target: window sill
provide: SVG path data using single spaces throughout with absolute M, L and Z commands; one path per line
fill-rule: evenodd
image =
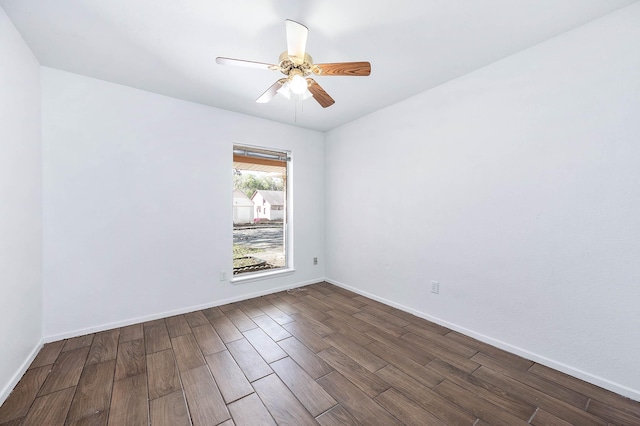
M 231 280 L 231 284 L 237 285 L 246 283 L 251 282 L 285 276 L 293 274 L 295 271 L 295 269 L 290 268 L 286 269 L 281 269 L 274 271 L 249 273 L 236 276 Z

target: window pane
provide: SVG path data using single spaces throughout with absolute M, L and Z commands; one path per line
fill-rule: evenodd
M 234 146 L 233 179 L 233 243 L 234 275 L 253 273 L 287 267 L 286 244 L 287 200 L 286 186 L 287 180 L 287 153 L 247 147 Z

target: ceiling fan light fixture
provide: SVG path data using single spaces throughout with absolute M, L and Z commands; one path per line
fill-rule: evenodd
M 294 99 L 304 100 L 308 99 L 314 95 L 308 90 L 307 85 L 306 79 L 303 78 L 305 84 L 304 89 L 301 93 L 297 93 L 293 88 L 291 81 L 286 81 L 276 92 L 284 97 L 289 100 Z
M 277 92 L 285 97 L 290 100 L 291 98 L 291 92 L 290 85 L 289 81 L 286 81 L 277 91 Z
M 297 95 L 304 95 L 307 90 L 307 80 L 299 74 L 294 74 L 290 81 L 289 85 L 291 92 Z
M 304 100 L 311 98 L 313 96 L 311 92 L 307 89 L 306 89 L 303 94 L 300 95 L 301 99 Z

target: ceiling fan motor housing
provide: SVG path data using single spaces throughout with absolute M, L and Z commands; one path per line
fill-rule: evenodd
M 313 72 L 314 67 L 312 57 L 308 54 L 306 52 L 303 59 L 289 56 L 288 51 L 284 51 L 279 57 L 279 67 L 281 72 L 285 75 L 290 76 L 290 73 L 294 70 L 298 70 L 304 78 L 309 75 Z M 297 75 L 297 72 L 293 73 Z

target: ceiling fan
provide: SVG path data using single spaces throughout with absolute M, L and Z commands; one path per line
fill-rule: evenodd
M 335 101 L 327 93 L 310 75 L 314 74 L 320 76 L 370 76 L 371 66 L 369 62 L 351 62 L 314 64 L 312 58 L 306 51 L 308 28 L 300 23 L 290 20 L 286 20 L 287 50 L 280 54 L 278 64 L 272 64 L 221 57 L 216 57 L 216 63 L 224 65 L 231 65 L 279 71 L 283 73 L 286 77 L 278 80 L 257 99 L 256 103 L 266 103 L 279 93 L 290 99 L 292 95 L 305 99 L 311 96 L 324 108 L 333 105 Z

